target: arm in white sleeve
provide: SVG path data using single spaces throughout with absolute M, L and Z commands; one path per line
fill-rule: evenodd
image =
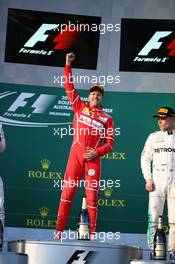
M 141 167 L 144 179 L 147 181 L 151 179 L 152 179 L 152 166 L 153 152 L 152 135 L 149 135 L 149 137 L 147 139 L 141 154 Z
M 0 125 L 0 153 L 4 151 L 6 146 L 5 137 L 4 136 L 4 132 L 2 128 L 2 125 Z

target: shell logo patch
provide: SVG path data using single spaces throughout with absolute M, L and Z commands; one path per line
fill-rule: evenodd
M 95 114 L 91 111 L 90 110 L 88 107 L 85 107 L 82 112 L 87 115 L 88 115 L 92 118 L 94 115 Z
M 83 113 L 87 113 L 85 114 L 89 113 L 89 109 L 90 108 L 86 107 L 83 109 Z

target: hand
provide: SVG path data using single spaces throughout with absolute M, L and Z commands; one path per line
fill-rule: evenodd
M 73 60 L 75 60 L 75 54 L 73 53 L 68 53 L 66 56 L 66 65 L 70 66 Z
M 89 161 L 97 157 L 98 155 L 98 154 L 95 150 L 89 149 L 87 150 L 86 150 L 83 156 L 83 158 L 87 160 L 88 161 Z
M 145 185 L 145 189 L 150 192 L 155 190 L 155 185 L 152 179 L 151 179 L 147 181 Z

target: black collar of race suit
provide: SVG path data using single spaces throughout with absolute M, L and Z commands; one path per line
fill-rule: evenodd
M 167 131 L 168 136 L 169 135 L 173 135 L 174 134 L 175 136 L 175 129 L 174 129 L 170 131 Z
M 168 136 L 169 135 L 172 135 L 173 133 L 173 131 L 167 131 Z
M 174 130 L 168 131 L 162 131 L 168 135 L 173 135 L 174 134 L 175 136 L 175 128 Z

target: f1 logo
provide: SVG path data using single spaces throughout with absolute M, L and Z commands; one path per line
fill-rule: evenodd
M 154 49 L 159 49 L 163 42 L 158 40 L 166 37 L 170 35 L 173 31 L 157 31 L 141 50 L 138 54 L 138 55 L 143 56 L 149 55 L 148 54 L 149 52 Z M 171 56 L 175 56 L 175 41 L 174 38 L 172 42 L 171 42 L 167 48 L 171 50 L 169 54 Z
M 44 33 L 46 33 L 46 31 L 49 31 L 57 28 L 58 24 L 42 24 L 40 27 L 35 33 L 24 45 L 24 47 L 33 47 L 36 43 L 40 41 L 43 42 L 47 39 L 49 35 Z
M 96 253 L 97 252 L 92 251 L 80 250 L 76 250 L 72 256 L 71 257 L 66 264 L 88 264 L 92 263 L 92 259 Z
M 58 33 L 54 39 L 53 38 L 53 42 L 57 43 L 54 48 L 54 50 L 61 49 L 63 50 L 68 49 L 71 44 L 74 43 L 74 42 L 79 34 L 80 30 L 78 26 L 76 26 L 72 25 L 68 26 L 65 24 L 63 24 L 61 29 L 61 33 Z M 46 33 L 47 31 L 56 30 L 59 25 L 60 24 L 49 24 L 43 23 L 39 28 L 30 38 L 24 45 L 24 47 L 27 47 L 32 48 L 39 42 L 45 42 L 49 36 L 50 35 Z
M 49 106 L 53 103 L 56 97 L 55 95 L 41 94 L 35 101 L 32 105 L 31 108 L 35 108 L 34 109 L 32 113 L 36 113 L 39 114 L 44 113 Z M 35 93 L 30 93 L 22 92 L 13 103 L 9 108 L 8 111 L 15 112 L 18 108 L 25 107 L 28 103 L 28 101 L 27 100 L 35 95 Z

